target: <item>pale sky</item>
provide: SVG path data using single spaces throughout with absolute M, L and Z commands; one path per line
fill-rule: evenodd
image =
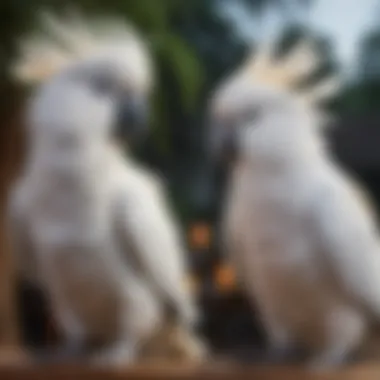
M 379 17 L 379 0 L 318 0 L 311 15 L 312 24 L 332 37 L 336 46 L 339 57 L 345 65 L 351 65 L 355 59 L 357 43 L 359 42 L 363 34 L 369 30 L 374 25 L 376 13 Z
M 314 27 L 332 40 L 335 45 L 338 58 L 344 66 L 345 70 L 351 71 L 354 67 L 357 43 L 365 32 L 374 24 L 376 14 L 380 20 L 380 0 L 315 0 L 315 4 L 312 8 L 308 15 L 304 13 L 296 16 L 301 20 L 308 20 L 308 24 Z M 281 28 L 282 23 L 280 17 L 272 11 L 266 16 L 259 28 L 257 28 L 257 23 L 252 21 L 251 16 L 246 12 L 234 8 L 232 0 L 228 8 L 228 12 L 237 22 L 238 29 L 249 38 L 255 38 L 258 32 L 264 36 L 278 33 Z

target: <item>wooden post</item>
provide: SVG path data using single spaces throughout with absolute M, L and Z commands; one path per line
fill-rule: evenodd
M 0 111 L 0 347 L 17 346 L 18 338 L 18 326 L 16 314 L 15 290 L 15 281 L 12 263 L 11 245 L 7 225 L 8 195 L 10 186 L 13 181 L 18 169 L 20 161 L 22 149 L 22 134 L 16 102 L 17 98 L 16 92 L 9 86 L 4 86 L 0 91 L 0 97 L 2 100 L 2 108 Z

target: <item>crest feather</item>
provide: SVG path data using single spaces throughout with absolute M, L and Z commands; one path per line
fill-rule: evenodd
M 277 42 L 267 42 L 259 46 L 259 50 L 250 56 L 247 63 L 243 69 L 243 73 L 252 83 L 266 85 L 277 88 L 284 91 L 290 91 L 299 98 L 299 100 L 313 106 L 317 103 L 325 100 L 337 94 L 341 85 L 340 79 L 336 76 L 331 77 L 314 87 L 301 90 L 297 89 L 297 85 L 314 73 L 322 64 L 321 59 L 313 42 L 309 39 L 304 39 L 292 48 L 289 53 L 277 59 L 276 54 Z
M 40 31 L 20 41 L 19 46 L 19 57 L 12 68 L 13 75 L 18 80 L 27 84 L 36 84 L 41 83 L 70 66 L 80 61 L 98 56 L 116 47 L 122 47 L 130 50 L 131 58 L 136 61 L 136 66 L 139 70 L 139 78 L 148 84 L 151 80 L 151 66 L 145 45 L 134 29 L 123 21 L 116 19 L 99 18 L 85 19 L 77 13 L 72 13 L 64 18 L 58 18 L 48 13 L 40 13 Z
M 303 95 L 308 102 L 309 103 L 314 103 L 314 104 L 322 102 L 327 99 L 329 99 L 337 95 L 341 87 L 341 82 L 339 78 L 335 76 L 331 76 L 333 77 L 328 78 L 310 89 Z

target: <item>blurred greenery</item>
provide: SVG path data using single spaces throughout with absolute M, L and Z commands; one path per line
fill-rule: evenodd
M 380 30 L 377 26 L 363 36 L 358 54 L 357 66 L 352 79 L 347 85 L 345 90 L 339 103 L 339 110 L 344 113 L 348 112 L 361 114 L 368 113 L 372 113 L 378 110 L 380 102 Z

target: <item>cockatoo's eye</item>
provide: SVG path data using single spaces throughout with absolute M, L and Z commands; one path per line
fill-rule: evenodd
M 260 108 L 256 107 L 255 108 L 251 108 L 242 114 L 239 120 L 239 122 L 238 124 L 243 126 L 246 125 L 256 123 L 260 117 L 262 112 Z
M 101 77 L 94 78 L 91 83 L 92 83 L 92 87 L 95 92 L 99 95 L 104 96 L 108 96 L 117 97 L 121 91 L 115 80 L 112 79 L 107 76 L 99 76 Z
M 115 136 L 119 138 L 126 138 L 130 141 L 136 142 L 145 136 L 149 123 L 149 107 L 148 100 L 142 95 L 124 93 L 118 100 L 117 107 L 117 115 L 114 130 Z
M 126 90 L 122 88 L 122 83 L 118 79 L 113 70 L 109 68 L 102 67 L 102 70 L 96 70 L 86 75 L 85 79 L 94 93 L 99 96 L 110 97 L 119 97 L 120 93 Z

